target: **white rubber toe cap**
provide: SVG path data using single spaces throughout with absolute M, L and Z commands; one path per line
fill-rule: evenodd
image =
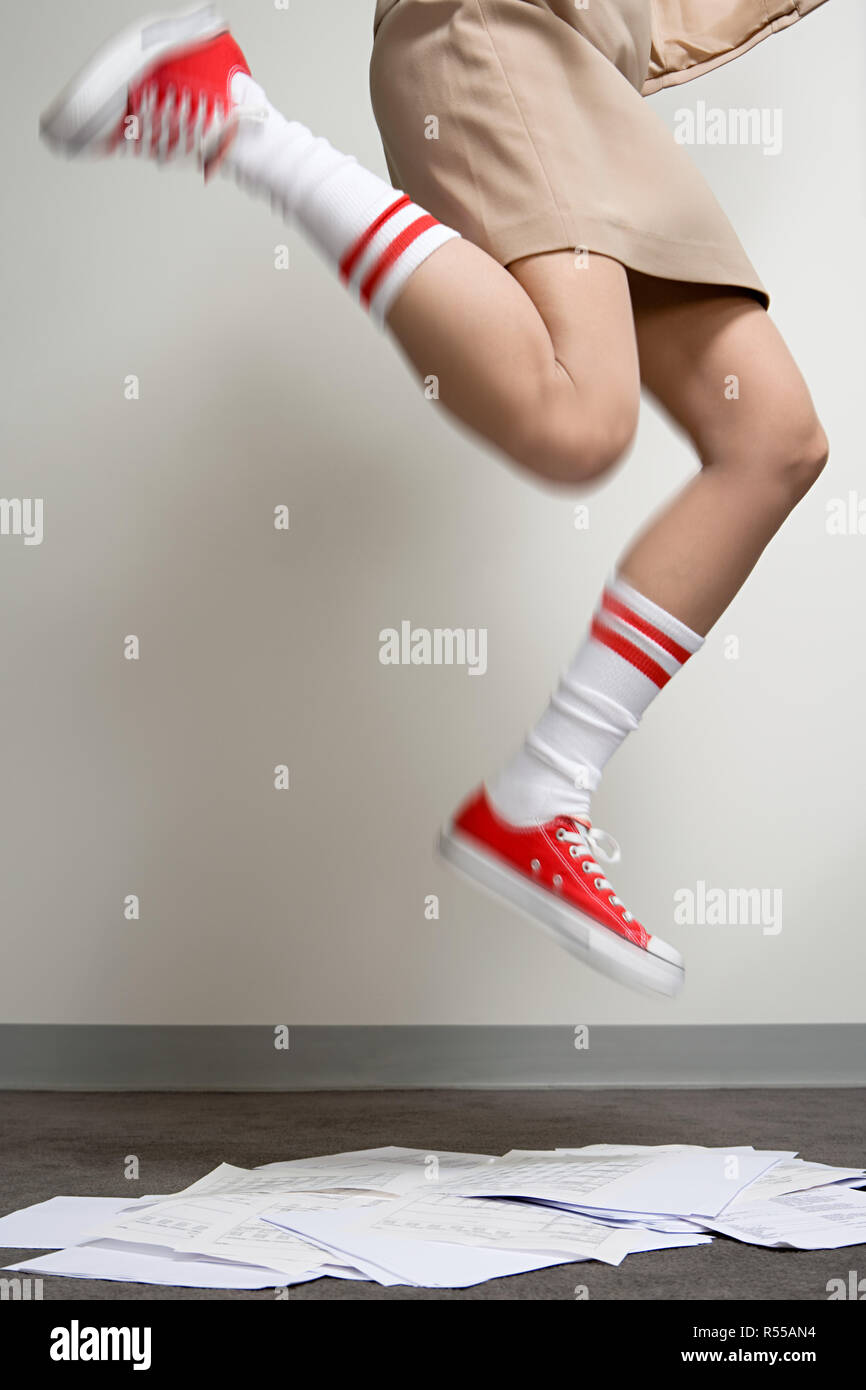
M 649 953 L 683 970 L 685 962 L 683 957 L 676 949 L 660 938 L 651 935 L 648 940 L 647 949 Z

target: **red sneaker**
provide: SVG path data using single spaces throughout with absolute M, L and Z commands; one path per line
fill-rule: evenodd
M 597 970 L 631 986 L 674 996 L 684 983 L 684 963 L 678 951 L 651 934 L 626 910 L 595 858 L 615 863 L 621 855 L 615 840 L 582 817 L 558 817 L 543 825 L 525 828 L 508 824 L 495 813 L 483 788 L 462 807 L 454 821 L 440 834 L 439 851 L 449 863 L 522 910 L 573 954 Z
M 148 155 L 161 161 L 193 156 L 210 172 L 228 145 L 242 116 L 261 118 L 265 112 L 239 105 L 233 100 L 231 86 L 235 73 L 250 73 L 244 56 L 211 4 L 194 10 L 143 19 L 110 40 L 68 84 L 39 120 L 42 137 L 54 148 L 70 155 L 128 152 Z

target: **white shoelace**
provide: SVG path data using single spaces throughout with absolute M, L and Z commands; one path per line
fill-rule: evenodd
M 615 894 L 613 886 L 604 875 L 603 869 L 593 856 L 597 856 L 607 863 L 616 863 L 622 858 L 619 843 L 607 832 L 598 827 L 586 827 L 575 821 L 576 828 L 573 832 L 560 828 L 555 832 L 558 840 L 569 844 L 572 857 L 582 858 L 582 872 L 595 874 L 594 885 L 597 890 L 611 893 L 610 905 L 623 908 L 623 921 L 628 922 L 633 921 L 633 915 Z
M 265 121 L 268 116 L 267 106 L 251 104 L 235 104 L 227 111 L 222 103 L 215 103 L 210 113 L 203 94 L 194 108 L 192 94 L 187 88 L 179 96 L 171 86 L 161 97 L 157 83 L 152 83 L 143 89 L 138 106 L 133 114 L 140 122 L 134 135 L 127 136 L 124 128 L 118 143 L 122 152 L 138 149 L 140 153 L 156 158 L 158 162 L 200 156 L 206 166 L 220 147 L 228 130 L 239 121 Z

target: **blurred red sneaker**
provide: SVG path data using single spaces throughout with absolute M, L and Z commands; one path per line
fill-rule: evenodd
M 568 951 L 598 971 L 628 985 L 672 996 L 678 994 L 684 982 L 684 962 L 678 951 L 646 930 L 622 904 L 596 858 L 612 863 L 621 857 L 615 840 L 582 817 L 558 817 L 543 825 L 526 827 L 510 825 L 495 813 L 483 788 L 472 796 L 440 836 L 439 851 L 450 864 L 523 911 Z
M 190 11 L 143 19 L 105 44 L 63 90 L 40 118 L 41 135 L 52 148 L 71 155 L 129 152 L 146 155 L 161 161 L 192 157 L 210 173 L 229 144 L 241 117 L 263 118 L 264 111 L 249 109 L 232 98 L 232 80 L 237 73 L 250 74 L 244 56 L 212 4 Z

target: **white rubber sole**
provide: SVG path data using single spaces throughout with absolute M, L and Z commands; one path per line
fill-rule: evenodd
M 438 851 L 450 865 L 499 898 L 503 898 L 527 916 L 570 953 L 594 969 L 632 988 L 673 997 L 682 989 L 685 977 L 684 965 L 657 956 L 626 940 L 525 878 L 449 825 L 439 834 Z M 665 945 L 672 956 L 678 954 Z
M 117 127 L 125 112 L 129 87 L 154 63 L 166 57 L 170 52 L 225 32 L 228 27 L 211 4 L 185 11 L 152 16 L 117 34 L 71 80 L 40 118 L 40 134 L 54 148 L 74 156 L 100 147 Z

